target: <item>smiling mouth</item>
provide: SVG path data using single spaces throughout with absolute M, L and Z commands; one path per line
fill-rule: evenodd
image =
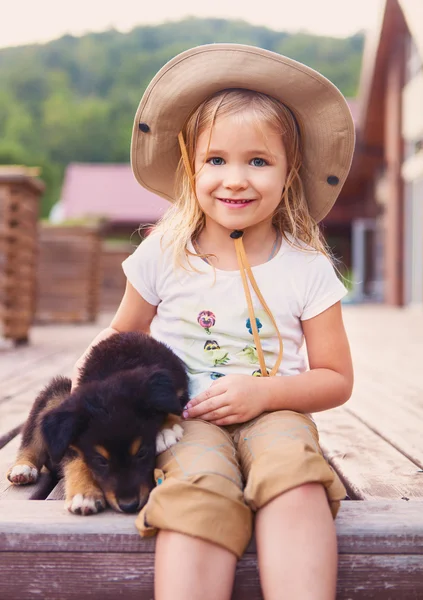
M 253 201 L 252 199 L 234 199 L 218 198 L 219 201 L 230 204 L 245 204 L 249 203 Z

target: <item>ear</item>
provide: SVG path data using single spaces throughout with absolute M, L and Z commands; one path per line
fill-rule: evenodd
M 173 381 L 168 371 L 164 370 L 158 370 L 150 376 L 147 384 L 149 395 L 149 400 L 152 407 L 159 412 L 168 413 L 179 415 L 182 413 L 182 409 L 181 402 L 177 395 Z
M 65 453 L 82 429 L 84 425 L 80 413 L 75 410 L 67 409 L 60 407 L 49 412 L 42 418 L 41 425 L 42 434 L 53 463 L 59 463 L 65 455 Z

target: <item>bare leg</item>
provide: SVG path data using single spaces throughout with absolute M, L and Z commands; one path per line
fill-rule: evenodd
M 231 596 L 237 559 L 231 552 L 219 546 L 201 539 L 170 531 L 159 531 L 156 547 L 155 570 L 155 600 L 218 600 L 229 600 Z
M 256 519 L 256 536 L 262 589 L 265 600 L 311 600 L 334 600 L 336 593 L 337 565 L 337 544 L 335 527 L 323 486 L 317 482 L 298 487 L 279 496 L 258 511 Z

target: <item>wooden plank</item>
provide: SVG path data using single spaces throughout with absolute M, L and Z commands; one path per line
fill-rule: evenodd
M 28 415 L 37 393 L 41 390 L 29 389 L 0 404 L 0 437 L 2 437 L 12 430 L 24 423 Z M 69 364 L 69 368 L 65 370 L 64 375 L 69 375 L 71 371 L 71 364 Z M 45 380 L 46 384 L 48 379 L 46 376 Z
M 57 351 L 52 354 L 43 357 L 42 361 L 37 361 L 35 365 L 30 369 L 21 372 L 20 376 L 16 375 L 8 379 L 7 384 L 0 392 L 0 404 L 12 399 L 21 394 L 30 391 L 34 399 L 39 391 L 46 385 L 51 378 L 57 375 L 64 375 L 69 374 L 72 370 L 73 366 L 80 355 L 79 351 L 72 349 L 68 350 Z
M 346 485 L 350 497 L 358 499 L 376 500 L 410 498 L 423 499 L 423 471 L 415 464 L 344 408 L 344 407 L 313 414 L 319 431 L 321 447 L 329 461 L 341 477 Z
M 420 427 L 416 427 L 416 423 L 423 423 L 423 403 L 420 397 L 407 397 L 392 389 L 386 391 L 386 385 L 368 382 L 362 382 L 358 385 L 353 398 L 348 407 L 349 411 L 365 423 L 386 440 L 419 465 L 423 470 L 423 438 Z
M 46 600 L 77 600 L 83 599 L 114 600 L 119 597 L 128 600 L 152 600 L 154 576 L 154 555 L 143 555 L 123 553 L 85 554 L 55 552 L 28 555 L 12 552 L 3 554 L 0 566 L 0 595 L 8 600 L 39 598 Z M 423 579 L 421 575 L 423 564 L 423 556 L 392 557 L 378 556 L 340 556 L 337 600 L 362 600 L 366 598 L 376 600 L 405 600 L 421 598 L 423 594 Z M 232 600 L 262 600 L 258 577 L 257 560 L 250 555 L 242 558 L 238 563 Z
M 353 396 L 346 406 L 348 410 L 403 453 L 423 469 L 423 440 L 420 429 L 415 423 L 423 423 L 423 378 L 421 374 L 421 360 L 423 345 L 423 320 L 420 313 L 412 309 L 397 309 L 390 306 L 366 306 L 344 307 L 344 319 L 351 346 L 355 373 L 355 383 Z
M 343 555 L 339 556 L 338 575 L 338 587 L 337 600 L 361 600 L 365 599 L 380 600 L 417 600 L 423 597 L 423 555 L 391 555 L 387 556 L 381 555 Z
M 75 362 L 99 331 L 110 323 L 110 314 L 104 314 L 98 322 L 91 325 L 82 327 L 73 325 L 57 325 L 53 327 L 34 327 L 31 345 L 25 348 L 16 348 L 0 352 L 2 371 L 1 369 L 2 386 L 0 394 L 0 440 L 7 436 L 9 432 L 22 424 L 25 420 L 36 396 L 52 377 L 58 375 L 65 375 L 70 376 Z
M 71 600 L 78 598 L 112 599 L 117 598 L 151 600 L 153 591 L 155 539 L 140 539 L 135 528 L 133 516 L 116 514 L 109 511 L 94 517 L 83 518 L 64 512 L 62 503 L 33 501 L 20 503 L 0 502 L 0 548 L 2 559 L 0 563 L 0 597 L 10 600 L 32 598 Z M 343 503 L 337 523 L 339 550 L 338 600 L 371 598 L 379 600 L 419 598 L 423 596 L 423 518 L 422 503 L 351 502 Z M 261 598 L 254 544 L 252 543 L 238 564 L 233 599 L 238 600 Z
M 2 382 L 2 388 L 0 392 L 0 399 L 8 398 L 11 394 L 8 389 L 9 384 L 13 385 L 27 370 L 34 370 L 42 363 L 48 360 L 56 354 L 57 350 L 50 347 L 41 347 L 34 350 L 34 345 L 30 344 L 23 347 L 14 347 L 9 349 L 7 354 L 0 351 L 1 365 L 0 374 Z
M 119 514 L 109 510 L 97 515 L 84 518 L 67 512 L 62 501 L 53 501 L 34 500 L 30 502 L 16 500 L 12 501 L 2 500 L 0 504 L 0 552 L 12 551 L 43 552 L 61 551 L 66 552 L 153 552 L 155 543 L 154 538 L 142 539 L 138 536 L 134 523 L 135 519 L 133 515 Z M 380 554 L 393 555 L 400 554 L 423 555 L 423 502 L 418 500 L 409 502 L 393 501 L 343 501 L 336 523 L 340 554 Z M 255 547 L 252 542 L 246 553 L 255 553 Z
M 1 435 L 0 436 L 0 449 L 1 449 L 15 437 L 18 435 L 21 429 L 21 425 Z
M 26 366 L 40 359 L 56 352 L 62 348 L 70 349 L 75 348 L 75 352 L 81 354 L 100 330 L 108 326 L 112 317 L 112 313 L 103 313 L 96 322 L 88 324 L 80 325 L 71 324 L 37 325 L 31 328 L 31 344 L 25 347 L 0 349 L 0 373 L 2 382 L 10 373 L 18 374 L 25 370 Z
M 7 387 L 6 393 L 11 393 L 7 390 L 16 390 L 16 386 L 20 387 L 20 391 L 4 397 L 2 402 L 0 402 L 0 438 L 11 430 L 20 425 L 25 421 L 36 397 L 41 390 L 49 381 L 53 376 L 58 375 L 71 376 L 74 365 L 79 355 L 78 353 L 64 353 L 58 355 L 58 360 L 52 360 L 48 362 L 43 362 L 41 367 L 22 378 L 22 383 Z
M 46 499 L 48 500 L 59 501 L 63 502 L 65 497 L 65 494 L 64 479 L 60 479 L 60 480 L 51 491 L 49 495 L 48 495 Z

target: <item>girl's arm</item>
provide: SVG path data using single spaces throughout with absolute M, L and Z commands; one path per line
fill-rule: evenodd
M 264 410 L 271 411 L 275 410 L 288 409 L 300 412 L 317 412 L 336 407 L 346 402 L 351 396 L 353 384 L 353 369 L 349 345 L 343 323 L 340 301 L 315 317 L 302 322 L 307 348 L 310 370 L 299 375 L 286 377 L 269 377 L 261 380 L 266 388 L 263 398 Z
M 150 304 L 144 300 L 131 284 L 127 281 L 125 292 L 119 307 L 111 322 L 110 326 L 101 331 L 94 339 L 75 364 L 72 375 L 72 390 L 76 389 L 79 374 L 92 347 L 116 333 L 128 331 L 140 331 L 145 333 L 149 333 L 150 324 L 156 313 L 157 307 Z

